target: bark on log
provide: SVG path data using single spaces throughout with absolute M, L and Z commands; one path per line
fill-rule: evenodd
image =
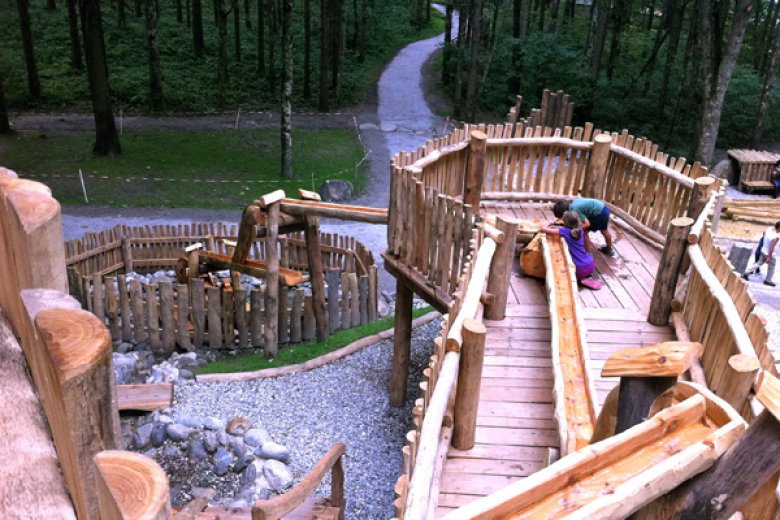
M 457 390 L 454 408 L 454 425 L 452 437 L 452 446 L 459 450 L 467 451 L 473 448 L 475 443 L 476 425 L 484 358 L 485 339 L 486 329 L 482 323 L 468 318 L 463 325 L 463 346 L 461 350 L 460 367 L 458 374 Z
M 497 243 L 497 247 L 491 262 L 490 272 L 487 283 L 487 292 L 494 296 L 493 302 L 485 308 L 485 317 L 494 320 L 502 320 L 505 316 L 516 242 L 514 238 L 518 229 L 516 224 L 502 217 L 497 217 L 497 227 L 507 238 L 501 243 Z
M 694 221 L 688 217 L 680 217 L 672 220 L 668 229 L 666 241 L 659 264 L 648 314 L 648 322 L 654 325 L 662 326 L 667 324 L 671 313 L 671 302 L 674 296 L 681 262 L 686 250 L 688 233 Z
M 393 355 L 390 385 L 390 395 L 389 399 L 392 406 L 399 407 L 403 406 L 406 400 L 406 392 L 409 366 L 412 316 L 413 292 L 399 279 L 396 284 L 395 332 L 393 340 Z
M 327 313 L 325 295 L 325 284 L 321 250 L 319 240 L 319 219 L 315 217 L 308 217 L 304 217 L 305 223 L 305 234 L 307 257 L 311 281 L 312 299 L 318 341 L 323 341 L 330 335 L 329 324 L 327 318 Z
M 611 148 L 611 136 L 608 134 L 599 134 L 594 138 L 585 174 L 582 193 L 584 197 L 603 199 L 606 186 L 607 167 Z

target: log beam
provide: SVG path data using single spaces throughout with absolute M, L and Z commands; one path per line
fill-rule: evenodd
M 318 341 L 323 341 L 330 335 L 326 305 L 324 275 L 322 263 L 322 257 L 319 239 L 319 218 L 310 216 L 304 217 L 305 223 L 305 234 L 307 257 L 310 274 L 312 294 L 312 300 L 316 326 L 316 336 Z
M 454 426 L 452 436 L 452 446 L 459 450 L 467 451 L 474 447 L 475 441 L 476 426 L 484 357 L 486 329 L 481 322 L 471 319 L 466 319 L 463 324 L 463 346 L 461 350 L 460 363 L 454 409 Z
M 487 292 L 493 295 L 493 301 L 485 308 L 485 317 L 494 320 L 502 320 L 505 316 L 516 242 L 514 238 L 517 232 L 517 225 L 511 221 L 498 216 L 496 224 L 498 229 L 504 236 L 509 238 L 497 243 L 496 251 L 492 258 L 489 277 L 487 283 Z
M 278 327 L 279 305 L 279 277 L 278 234 L 278 227 L 280 207 L 278 203 L 273 203 L 266 207 L 266 227 L 267 233 L 265 238 L 266 250 L 266 264 L 267 272 L 265 277 L 266 283 L 266 320 L 264 338 L 264 350 L 267 358 L 274 358 L 278 350 Z
M 582 193 L 584 197 L 603 199 L 606 185 L 607 168 L 611 147 L 612 137 L 605 133 L 595 136 L 586 170 Z
M 486 158 L 487 142 L 487 135 L 480 131 L 476 130 L 471 132 L 470 139 L 468 162 L 466 174 L 464 178 L 463 194 L 463 202 L 470 205 L 474 208 L 475 214 L 478 212 L 484 176 Z

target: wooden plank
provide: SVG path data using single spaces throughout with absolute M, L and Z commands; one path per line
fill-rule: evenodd
M 173 385 L 168 383 L 155 384 L 116 385 L 118 404 L 118 410 L 130 410 L 153 411 L 163 407 L 171 406 L 173 399 Z

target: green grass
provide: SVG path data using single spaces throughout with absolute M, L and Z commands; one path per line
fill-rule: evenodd
M 257 352 L 239 355 L 234 357 L 218 359 L 198 369 L 197 374 L 245 372 L 271 368 L 275 368 L 302 363 L 331 352 L 343 347 L 361 338 L 392 328 L 394 317 L 388 316 L 367 324 L 336 332 L 323 342 L 310 342 L 288 348 L 280 349 L 276 358 L 272 360 L 266 359 L 263 352 Z M 431 306 L 413 310 L 413 319 L 432 311 Z
M 84 204 L 78 172 L 83 171 L 90 204 L 115 207 L 160 207 L 241 208 L 258 195 L 282 188 L 293 197 L 298 187 L 317 191 L 324 180 L 336 178 L 351 181 L 358 192 L 364 187 L 367 169 L 357 166 L 364 152 L 355 132 L 351 130 L 293 131 L 295 181 L 281 178 L 279 130 L 273 128 L 242 131 L 190 132 L 164 132 L 122 136 L 123 155 L 104 159 L 91 154 L 92 135 L 58 135 L 42 138 L 36 134 L 17 135 L 0 138 L 4 166 L 17 171 L 21 176 L 39 180 L 52 188 L 54 196 L 63 204 Z M 205 180 L 229 181 L 216 184 Z

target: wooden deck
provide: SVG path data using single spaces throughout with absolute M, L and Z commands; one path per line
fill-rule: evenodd
M 442 477 L 437 517 L 483 496 L 489 494 L 542 468 L 549 448 L 558 448 L 558 434 L 553 418 L 552 373 L 550 351 L 550 320 L 543 281 L 522 276 L 517 270 L 512 276 L 506 319 L 499 321 L 485 320 L 487 335 L 475 447 L 470 451 L 449 450 Z M 610 353 L 619 348 L 646 345 L 675 339 L 672 327 L 658 327 L 647 323 L 646 318 L 660 252 L 636 237 L 612 225 L 617 255 L 611 258 L 598 253 L 594 255 L 598 277 L 604 286 L 600 291 L 580 290 L 579 297 L 587 329 L 587 340 L 591 361 L 589 368 L 601 405 L 610 389 L 617 384 L 617 378 L 600 378 L 601 367 Z M 552 211 L 533 204 L 495 204 L 488 207 L 490 213 L 525 219 L 552 220 Z M 597 244 L 602 238 L 597 233 L 591 236 Z

